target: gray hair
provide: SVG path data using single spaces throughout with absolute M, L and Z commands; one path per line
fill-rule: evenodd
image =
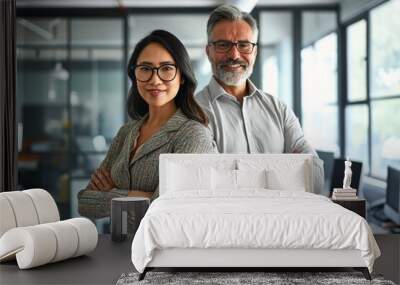
M 233 21 L 238 21 L 242 20 L 248 23 L 252 30 L 255 37 L 255 41 L 257 41 L 258 35 L 258 29 L 256 20 L 252 17 L 249 13 L 240 11 L 237 7 L 230 5 L 222 5 L 218 7 L 211 13 L 207 23 L 207 31 L 208 41 L 211 41 L 211 34 L 213 29 L 217 23 L 224 20 Z

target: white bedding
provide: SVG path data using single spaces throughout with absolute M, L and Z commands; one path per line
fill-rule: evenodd
M 367 267 L 372 272 L 373 262 L 381 254 L 366 220 L 354 213 L 332 202 L 328 198 L 310 193 L 295 191 L 285 191 L 258 189 L 243 189 L 239 191 L 224 191 L 212 192 L 198 190 L 167 193 L 161 196 L 152 203 L 141 223 L 132 243 L 132 261 L 136 269 L 141 273 L 152 259 L 154 250 L 169 248 L 270 248 L 279 249 L 283 248 L 298 249 L 359 249 Z

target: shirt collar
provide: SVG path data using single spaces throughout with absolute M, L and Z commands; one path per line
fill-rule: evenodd
M 254 95 L 255 94 L 261 94 L 262 92 L 256 87 L 252 81 L 248 79 L 247 81 L 249 88 L 249 92 L 247 96 L 249 96 L 249 97 Z
M 212 102 L 213 102 L 219 97 L 225 95 L 223 94 L 228 94 L 223 88 L 217 81 L 213 75 L 208 86 L 209 90 L 209 94 L 211 98 Z
M 232 96 L 231 94 L 227 93 L 224 89 L 218 82 L 215 78 L 213 75 L 208 86 L 211 99 L 212 103 L 216 100 L 221 96 L 225 95 Z M 249 87 L 249 93 L 246 95 L 249 97 L 260 92 L 254 84 L 250 79 L 249 80 L 248 78 L 247 83 Z

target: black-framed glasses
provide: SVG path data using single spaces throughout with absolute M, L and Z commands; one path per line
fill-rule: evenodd
M 241 53 L 248 54 L 252 53 L 254 48 L 257 44 L 252 42 L 247 41 L 243 41 L 233 42 L 225 40 L 217 40 L 219 41 L 210 42 L 209 44 L 214 46 L 214 47 L 217 52 L 224 53 L 228 52 L 233 48 L 231 47 L 236 46 L 237 50 Z
M 177 66 L 173 64 L 164 64 L 158 67 L 153 67 L 148 65 L 142 64 L 133 67 L 135 76 L 138 81 L 142 82 L 146 82 L 150 81 L 153 75 L 154 71 L 156 71 L 156 73 L 161 80 L 165 82 L 171 81 L 175 79 L 177 72 Z

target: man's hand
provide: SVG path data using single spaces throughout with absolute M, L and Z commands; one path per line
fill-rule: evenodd
M 109 191 L 114 188 L 115 188 L 115 185 L 111 177 L 110 171 L 107 171 L 109 170 L 102 168 L 100 168 L 95 171 L 95 173 L 91 176 L 91 180 L 88 186 L 88 189 L 98 191 Z

